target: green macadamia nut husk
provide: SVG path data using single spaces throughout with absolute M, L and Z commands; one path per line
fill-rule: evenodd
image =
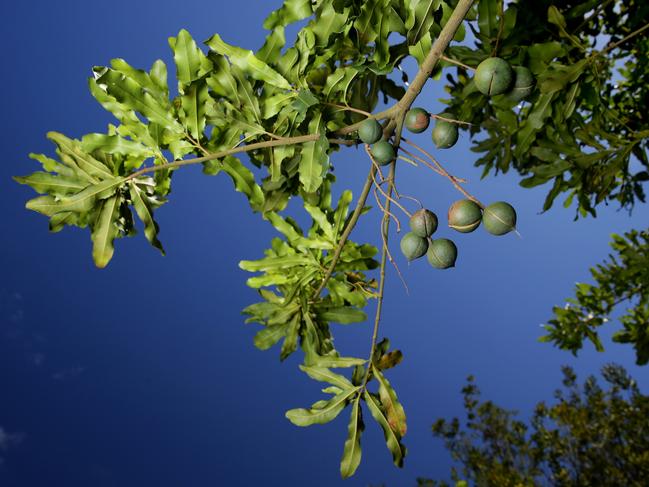
M 528 68 L 520 66 L 513 66 L 514 76 L 514 81 L 509 91 L 504 95 L 510 100 L 516 102 L 520 102 L 531 94 L 534 88 L 535 83 L 534 78 L 531 72 Z
M 396 157 L 395 151 L 393 146 L 388 141 L 382 140 L 377 142 L 371 146 L 370 151 L 373 157 L 378 164 L 383 166 L 388 164 L 392 162 Z
M 358 130 L 358 134 L 359 138 L 363 143 L 368 144 L 373 144 L 381 139 L 383 135 L 383 130 L 381 125 L 376 119 L 368 118 L 362 122 Z
M 438 226 L 438 219 L 435 213 L 427 209 L 422 208 L 414 213 L 408 222 L 413 234 L 423 238 L 430 237 L 436 230 Z
M 514 208 L 509 203 L 502 201 L 491 204 L 484 209 L 483 214 L 483 226 L 489 233 L 497 236 L 504 235 L 516 229 L 517 216 Z
M 457 248 L 453 241 L 443 238 L 433 240 L 429 245 L 427 252 L 427 259 L 430 265 L 438 269 L 445 269 L 454 267 L 457 257 Z
M 424 131 L 428 128 L 430 121 L 430 115 L 425 109 L 417 107 L 418 108 L 413 108 L 408 111 L 405 118 L 405 125 L 407 129 L 411 132 L 416 133 L 420 133 Z
M 462 233 L 468 233 L 474 231 L 480 224 L 482 217 L 482 212 L 480 206 L 472 200 L 466 199 L 454 202 L 448 210 L 448 223 L 451 228 Z
M 411 261 L 425 255 L 428 248 L 428 243 L 427 239 L 418 236 L 411 232 L 407 232 L 402 238 L 400 244 L 401 251 L 406 258 Z
M 453 122 L 437 119 L 431 135 L 434 142 L 437 148 L 444 149 L 454 146 L 459 137 L 459 130 L 457 124 Z M 447 113 L 442 113 L 438 116 L 452 120 L 454 120 L 454 115 Z
M 476 87 L 481 93 L 491 96 L 508 92 L 514 80 L 514 72 L 508 62 L 501 58 L 496 57 L 492 57 L 486 59 L 479 64 L 475 71 L 474 80 Z

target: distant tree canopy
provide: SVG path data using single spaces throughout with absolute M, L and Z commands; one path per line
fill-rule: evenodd
M 432 427 L 433 434 L 444 441 L 453 458 L 461 467 L 452 469 L 451 476 L 455 482 L 469 481 L 480 487 L 534 487 L 538 486 L 583 487 L 645 487 L 649 475 L 649 397 L 640 392 L 636 383 L 623 368 L 617 365 L 606 365 L 601 371 L 608 388 L 601 388 L 594 376 L 590 377 L 580 386 L 572 369 L 564 366 L 563 390 L 556 390 L 556 404 L 538 403 L 528 424 L 515 418 L 518 413 L 503 408 L 490 401 L 480 401 L 480 392 L 471 376 L 463 390 L 466 419 L 463 426 L 456 417 L 450 421 L 438 419 Z M 419 487 L 445 487 L 449 483 L 418 478 Z

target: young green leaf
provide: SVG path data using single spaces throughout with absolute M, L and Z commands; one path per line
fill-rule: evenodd
M 325 424 L 335 419 L 338 415 L 346 406 L 350 397 L 358 392 L 361 387 L 356 387 L 342 392 L 322 404 L 318 404 L 319 408 L 314 404 L 311 409 L 307 409 L 299 408 L 290 410 L 286 412 L 286 417 L 295 425 L 304 427 L 316 424 Z
M 215 34 L 205 42 L 212 50 L 219 54 L 227 56 L 231 63 L 237 66 L 242 70 L 253 78 L 275 86 L 279 88 L 290 90 L 292 88 L 288 81 L 280 74 L 255 56 L 253 52 L 225 43 L 218 34 Z
M 139 218 L 143 223 L 145 236 L 152 246 L 159 249 L 162 254 L 165 254 L 162 244 L 157 238 L 158 230 L 158 226 L 153 217 L 153 208 L 160 205 L 161 203 L 148 196 L 136 183 L 129 184 L 129 190 L 131 201 Z
M 390 423 L 380 403 L 379 399 L 374 396 L 365 390 L 363 395 L 366 403 L 371 414 L 381 427 L 383 431 L 387 447 L 392 454 L 394 464 L 398 467 L 403 467 L 403 463 L 406 452 L 406 447 L 401 444 L 401 435 L 391 427 Z
M 299 365 L 300 369 L 306 373 L 310 377 L 315 380 L 323 382 L 327 382 L 333 385 L 340 387 L 344 390 L 346 390 L 354 387 L 350 381 L 345 377 L 341 375 L 333 373 L 331 370 L 322 367 Z
M 361 446 L 360 439 L 364 426 L 362 418 L 362 412 L 360 406 L 360 400 L 361 396 L 359 393 L 353 402 L 348 429 L 348 435 L 344 445 L 343 454 L 340 466 L 340 470 L 342 478 L 348 478 L 354 474 L 360 463 L 361 459 Z
M 91 235 L 93 244 L 92 256 L 96 266 L 100 268 L 105 268 L 113 256 L 114 250 L 113 242 L 119 232 L 116 221 L 119 215 L 119 211 L 122 200 L 121 196 L 116 195 L 104 200 L 98 213 L 97 219 L 93 226 Z
M 379 396 L 386 413 L 390 427 L 402 437 L 406 434 L 407 429 L 405 412 L 397 397 L 395 392 L 388 380 L 384 376 L 379 368 L 372 364 L 372 372 L 376 378 L 379 384 Z

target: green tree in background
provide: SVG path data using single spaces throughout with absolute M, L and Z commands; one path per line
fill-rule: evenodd
M 640 392 L 635 382 L 621 366 L 608 365 L 602 368 L 602 375 L 609 388 L 602 388 L 594 377 L 590 377 L 580 386 L 574 373 L 569 367 L 564 367 L 563 389 L 555 392 L 556 404 L 538 403 L 528 424 L 515 418 L 518 413 L 502 408 L 490 401 L 481 401 L 479 390 L 471 376 L 463 390 L 466 419 L 463 426 L 457 417 L 450 421 L 437 420 L 432 428 L 434 436 L 442 438 L 452 457 L 461 467 L 452 471 L 453 480 L 465 479 L 480 487 L 592 486 L 603 487 L 641 487 L 646 485 L 649 477 L 649 397 Z M 423 487 L 448 486 L 445 482 L 419 479 L 418 484 Z
M 216 33 L 205 42 L 205 52 L 185 29 L 169 39 L 176 70 L 178 94 L 171 98 L 166 65 L 158 59 L 147 72 L 118 59 L 94 69 L 88 85 L 94 98 L 117 119 L 104 133 L 88 133 L 76 139 L 52 131 L 48 136 L 56 146 L 57 159 L 32 153 L 44 170 L 15 179 L 42 194 L 28 202 L 26 207 L 47 216 L 53 233 L 71 225 L 90 229 L 93 261 L 102 269 L 113 259 L 115 240 L 135 234 L 135 217 L 141 219 L 148 242 L 163 253 L 154 211 L 170 199 L 173 175 L 183 167 L 201 164 L 206 175 L 226 174 L 251 205 L 278 233 L 261 259 L 240 261 L 240 267 L 255 274 L 246 283 L 259 291 L 260 301 L 244 309 L 249 321 L 261 326 L 253 342 L 263 350 L 279 345 L 282 360 L 301 349 L 304 359 L 301 370 L 314 380 L 325 383 L 323 400 L 286 412 L 287 419 L 299 426 L 328 423 L 346 409 L 350 418 L 341 463 L 342 477 L 352 476 L 361 461 L 361 437 L 367 412 L 380 425 L 395 465 L 402 467 L 405 455 L 406 415 L 385 372 L 403 359 L 379 333 L 387 264 L 398 265 L 388 245 L 392 220 L 400 228 L 397 209 L 409 217 L 412 231 L 400 244 L 408 260 L 425 255 L 434 268 L 453 267 L 458 250 L 453 241 L 431 237 L 440 220 L 430 211 L 409 212 L 397 184 L 397 166 L 408 162 L 453 185 L 466 199 L 449 211 L 449 227 L 467 233 L 481 225 L 496 236 L 515 230 L 515 210 L 504 202 L 486 206 L 464 188 L 464 180 L 449 173 L 434 155 L 420 148 L 405 132 L 421 133 L 434 119 L 433 139 L 440 150 L 454 146 L 460 130 L 468 133 L 485 175 L 514 169 L 521 174 L 524 187 L 551 184 L 543 209 L 548 210 L 558 195 L 567 194 L 566 207 L 575 204 L 578 216 L 596 215 L 596 205 L 614 200 L 627 209 L 644 197 L 642 183 L 648 179 L 647 63 L 649 6 L 643 1 L 537 2 L 490 0 L 287 0 L 263 22 L 269 35 L 257 51 L 230 45 Z M 638 242 L 630 235 L 622 263 L 601 267 L 597 285 L 581 289 L 573 313 L 549 322 L 547 340 L 576 353 L 586 337 L 598 344 L 595 318 L 574 330 L 572 321 L 594 313 L 600 320 L 624 299 L 636 304 L 617 339 L 635 345 L 640 361 L 646 361 L 647 299 L 635 300 L 645 292 L 646 272 L 629 287 L 618 284 Z M 341 188 L 337 202 L 333 201 L 335 153 L 365 143 L 367 177 L 353 207 L 351 190 Z M 348 324 L 367 321 L 365 310 L 371 300 L 377 300 L 368 357 L 343 357 L 334 347 L 332 323 Z M 370 192 L 382 212 L 380 261 L 375 246 L 348 239 L 361 216 L 367 213 Z M 429 79 L 445 83 L 449 96 L 439 114 L 431 114 L 432 107 L 412 107 Z M 312 222 L 304 229 L 284 211 L 290 198 L 298 198 Z M 285 28 L 299 21 L 302 26 L 292 44 L 286 42 Z M 418 72 L 402 75 L 401 65 L 406 58 L 417 60 Z M 246 153 L 246 164 L 234 156 Z

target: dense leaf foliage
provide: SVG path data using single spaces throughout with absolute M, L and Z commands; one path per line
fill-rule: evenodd
M 568 193 L 563 205 L 567 207 L 576 201 L 579 216 L 596 215 L 595 207 L 600 203 L 615 199 L 623 207 L 631 207 L 637 199 L 644 202 L 642 183 L 648 179 L 649 120 L 644 107 L 649 99 L 649 30 L 643 30 L 649 16 L 649 3 L 642 1 L 564 1 L 509 2 L 506 8 L 498 0 L 481 0 L 478 5 L 477 28 L 470 22 L 476 46 L 452 46 L 448 56 L 473 68 L 486 57 L 497 55 L 514 64 L 528 67 L 536 79 L 537 89 L 523 106 L 506 95 L 487 99 L 476 89 L 470 69 L 459 67 L 455 76 L 448 76 L 449 111 L 472 126 L 460 125 L 472 134 L 479 134 L 483 137 L 473 143 L 472 151 L 482 154 L 475 165 L 484 167 L 484 174 L 514 169 L 525 178 L 520 182 L 525 188 L 553 183 L 542 208 L 548 210 L 558 195 Z M 640 169 L 633 169 L 633 160 L 640 162 Z M 620 43 L 629 33 L 635 36 Z
M 205 175 L 226 174 L 255 210 L 279 232 L 261 259 L 240 261 L 241 268 L 254 274 L 247 284 L 258 291 L 261 301 L 244 309 L 249 321 L 261 325 L 253 343 L 262 350 L 278 345 L 281 360 L 301 349 L 305 360 L 300 369 L 315 381 L 325 382 L 326 399 L 287 412 L 287 419 L 299 426 L 328 423 L 348 407 L 350 419 L 340 467 L 343 478 L 352 475 L 360 463 L 364 420 L 371 416 L 382 430 L 395 466 L 403 465 L 405 454 L 406 415 L 384 371 L 400 363 L 403 354 L 378 337 L 387 261 L 395 263 L 387 247 L 392 203 L 405 211 L 395 190 L 396 158 L 434 169 L 477 205 L 473 229 L 486 207 L 461 187 L 462 180 L 448 173 L 431 154 L 414 155 L 415 145 L 401 136 L 407 114 L 428 78 L 440 79 L 444 68 L 448 70 L 448 108 L 436 118 L 437 147 L 449 149 L 458 140 L 458 127 L 486 137 L 472 145 L 487 173 L 517 169 L 527 187 L 555 181 L 544 206 L 546 210 L 561 191 L 577 198 L 579 214 L 595 213 L 596 203 L 616 198 L 624 207 L 644 198 L 641 183 L 648 179 L 646 150 L 647 120 L 637 101 L 647 101 L 647 32 L 638 27 L 648 8 L 641 2 L 534 2 L 508 2 L 489 0 L 287 0 L 265 20 L 266 42 L 257 50 L 236 46 L 214 33 L 201 48 L 185 29 L 170 39 L 177 82 L 177 95 L 172 97 L 165 63 L 157 59 L 148 71 L 133 67 L 121 58 L 93 68 L 89 84 L 91 95 L 118 120 L 103 133 L 89 133 L 76 140 L 52 131 L 48 136 L 56 146 L 57 160 L 41 154 L 31 154 L 43 170 L 15 180 L 42 194 L 26 203 L 28 208 L 47 216 L 54 233 L 67 226 L 90 227 L 95 265 L 105 267 L 113 256 L 116 239 L 135 234 L 135 215 L 142 221 L 146 240 L 163 252 L 154 212 L 169 200 L 174 172 L 185 165 L 202 164 Z M 334 154 L 345 146 L 358 146 L 357 131 L 367 119 L 374 120 L 372 132 L 360 138 L 377 144 L 366 148 L 368 177 L 352 211 L 353 196 L 349 190 L 334 191 Z M 344 357 L 335 348 L 331 325 L 366 322 L 366 306 L 376 297 L 377 304 L 369 358 Z M 381 262 L 373 245 L 348 240 L 357 220 L 370 209 L 365 203 L 372 190 L 383 213 Z M 509 77 L 492 97 L 479 93 L 468 72 L 486 58 L 496 56 Z M 454 266 L 458 249 L 450 239 L 429 239 L 420 246 L 434 268 L 445 269 Z M 303 229 L 285 211 L 290 198 L 300 198 L 312 223 Z M 506 220 L 497 215 L 497 236 L 515 230 L 516 215 L 512 208 Z M 420 70 L 411 78 L 400 66 L 408 56 L 416 60 Z M 298 21 L 301 26 L 293 43 L 287 43 L 285 29 Z M 599 34 L 610 35 L 608 47 L 595 49 Z M 629 163 L 633 155 L 645 169 L 632 173 Z M 430 114 L 420 108 L 421 123 L 427 126 Z M 625 339 L 636 344 L 639 329 Z M 487 75 L 486 94 L 494 94 Z M 247 153 L 246 163 L 234 156 Z M 331 369 L 348 369 L 348 376 Z M 369 273 L 378 267 L 378 279 Z M 381 103 L 389 107 L 375 113 Z
M 453 468 L 452 477 L 460 485 L 468 480 L 481 487 L 554 486 L 642 487 L 649 476 L 649 424 L 646 420 L 649 410 L 649 397 L 641 393 L 636 383 L 621 366 L 607 365 L 601 371 L 609 388 L 603 389 L 594 377 L 590 377 L 580 386 L 574 373 L 570 368 L 564 367 L 563 390 L 556 391 L 554 404 L 538 403 L 528 424 L 518 419 L 516 412 L 504 409 L 490 401 L 480 401 L 480 392 L 471 376 L 463 390 L 466 419 L 464 426 L 456 417 L 450 421 L 438 419 L 432 429 L 435 436 L 443 439 L 454 460 L 461 465 L 459 469 Z M 448 486 L 446 482 L 418 479 L 420 487 Z

